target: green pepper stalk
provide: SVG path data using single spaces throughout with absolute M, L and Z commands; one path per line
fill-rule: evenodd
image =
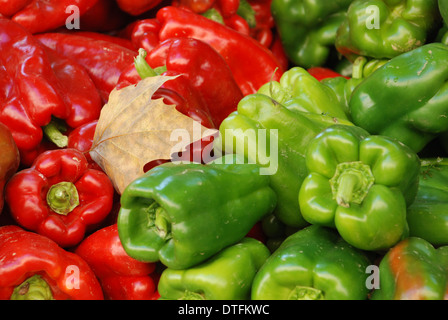
M 22 283 L 14 289 L 10 299 L 13 300 L 53 300 L 53 295 L 50 287 L 46 281 L 39 275 L 37 274 L 27 279 Z

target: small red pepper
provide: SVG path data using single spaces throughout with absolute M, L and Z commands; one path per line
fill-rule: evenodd
M 279 80 L 284 71 L 282 66 L 270 50 L 263 46 L 256 40 L 250 37 L 212 20 L 188 10 L 171 6 L 167 6 L 158 11 L 156 17 L 160 25 L 160 30 L 156 30 L 160 43 L 171 38 L 193 38 L 206 42 L 218 52 L 225 60 L 233 74 L 234 78 L 244 95 L 255 93 L 262 85 L 272 80 Z M 150 23 L 155 24 L 151 20 Z
M 14 5 L 7 5 L 5 9 L 1 9 L 4 4 L 0 3 L 0 13 L 11 18 L 15 22 L 19 23 L 32 33 L 46 32 L 65 25 L 67 19 L 70 19 L 71 15 L 76 14 L 82 15 L 94 5 L 96 4 L 97 0 L 31 0 L 25 1 L 21 0 L 17 1 L 8 1 L 11 2 L 18 2 Z M 74 5 L 76 7 L 76 11 L 68 10 L 70 5 Z
M 238 102 L 243 98 L 243 94 L 235 80 L 231 71 L 224 59 L 218 52 L 205 42 L 197 39 L 185 38 L 172 38 L 163 42 L 149 53 L 146 60 L 152 68 L 154 68 L 166 66 L 167 70 L 173 72 L 184 75 L 192 85 L 200 94 L 206 104 L 206 108 L 210 114 L 215 127 L 218 129 L 221 123 L 231 112 L 236 111 Z
M 78 150 L 83 153 L 87 160 L 89 164 L 89 168 L 102 171 L 101 167 L 92 159 L 89 153 L 93 144 L 93 140 L 95 131 L 98 121 L 98 119 L 78 127 L 72 131 L 68 135 L 68 139 L 67 148 L 73 148 Z
M 133 62 L 137 52 L 124 47 L 110 41 L 98 40 L 78 35 L 59 33 L 43 33 L 36 36 L 44 45 L 54 50 L 61 55 L 71 59 L 84 67 L 87 71 L 101 95 L 103 102 L 107 102 L 109 97 L 110 92 L 114 89 L 123 70 L 129 66 Z
M 80 243 L 74 252 L 87 262 L 99 280 L 103 289 L 106 300 L 154 300 L 159 298 L 157 291 L 157 282 L 158 278 L 155 274 L 156 265 L 153 263 L 147 263 L 138 261 L 128 255 L 121 244 L 118 233 L 117 225 L 113 224 L 97 231 L 90 235 Z
M 88 163 L 84 155 L 76 149 L 65 148 L 47 151 L 39 155 L 31 166 L 16 173 L 9 181 L 5 190 L 5 200 L 12 216 L 20 226 L 48 237 L 63 247 L 70 247 L 76 245 L 84 238 L 85 234 L 106 218 L 112 208 L 114 197 L 114 191 L 113 186 L 109 178 L 104 172 L 88 168 Z
M 37 233 L 26 231 L 17 226 L 2 226 L 0 230 L 0 300 L 100 300 L 104 299 L 102 289 L 98 280 L 88 264 L 76 254 L 67 251 L 58 246 L 55 242 Z

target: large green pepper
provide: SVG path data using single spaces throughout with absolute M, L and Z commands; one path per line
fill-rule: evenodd
M 250 238 L 245 238 L 239 242 L 222 250 L 218 253 L 200 264 L 188 269 L 179 270 L 175 270 L 168 268 L 163 271 L 159 280 L 158 289 L 161 299 L 176 300 L 249 300 L 253 278 L 259 269 L 270 255 L 270 252 L 266 246 L 257 240 Z
M 225 247 L 240 241 L 261 218 L 273 211 L 276 203 L 276 195 L 269 185 L 269 177 L 260 174 L 260 166 L 253 164 L 244 164 L 234 157 L 224 157 L 206 165 L 195 163 L 167 163 L 157 166 L 127 186 L 121 197 L 121 206 L 118 217 L 118 230 L 121 242 L 127 254 L 138 260 L 152 262 L 160 261 L 166 266 L 173 269 L 185 269 L 204 261 Z
M 258 93 L 249 95 L 240 100 L 237 110 L 229 115 L 220 125 L 220 135 L 214 140 L 215 150 L 221 149 L 227 153 L 234 153 L 244 156 L 251 163 L 256 163 L 263 167 L 270 179 L 270 185 L 277 195 L 277 204 L 274 213 L 281 221 L 287 225 L 295 227 L 303 227 L 308 224 L 301 215 L 297 199 L 297 195 L 301 184 L 307 173 L 305 165 L 305 150 L 308 142 L 324 129 L 339 121 L 330 116 L 290 110 L 266 95 Z
M 324 65 L 328 60 L 335 42 L 337 30 L 345 18 L 346 9 L 353 0 L 335 0 L 331 1 L 325 0 L 273 0 L 271 6 L 271 11 L 285 51 L 289 59 L 296 65 L 307 68 Z
M 427 143 L 443 132 L 448 130 L 448 63 L 448 46 L 440 43 L 431 43 L 394 58 L 378 69 L 357 86 L 351 96 L 349 105 L 353 122 L 357 125 L 365 129 L 372 134 L 380 134 L 395 138 L 412 148 L 416 152 L 421 151 Z
M 420 237 L 437 246 L 444 245 L 448 245 L 448 159 L 423 159 L 422 163 L 419 186 L 417 196 L 413 204 L 408 208 L 407 215 L 407 219 L 411 236 Z
M 448 300 L 448 246 L 441 247 L 436 250 L 430 243 L 423 239 L 415 237 L 410 237 L 402 241 L 389 250 L 382 259 L 379 266 L 379 287 L 373 293 L 371 298 L 374 300 Z
M 335 45 L 339 52 L 352 61 L 358 56 L 364 56 L 379 59 L 392 58 L 417 48 L 425 44 L 433 33 L 437 32 L 441 25 L 441 20 L 437 0 L 355 0 L 349 7 L 346 18 L 338 30 Z
M 334 91 L 321 83 L 304 69 L 300 67 L 294 67 L 283 73 L 279 81 L 271 81 L 263 85 L 258 91 L 258 93 L 265 94 L 292 111 L 296 111 L 305 112 L 310 114 L 319 116 L 323 114 L 327 115 L 330 122 L 334 123 L 334 119 L 345 122 L 349 121 L 348 109 L 342 107 Z
M 302 216 L 310 223 L 336 228 L 344 240 L 356 247 L 365 250 L 380 250 L 390 248 L 405 236 L 407 230 L 406 209 L 414 200 L 417 193 L 420 162 L 417 155 L 409 148 L 395 140 L 384 136 L 372 136 L 360 127 L 336 125 L 325 130 L 309 143 L 306 155 L 306 164 L 309 174 L 303 182 L 298 196 Z
M 361 251 L 349 245 L 333 230 L 319 226 L 313 225 L 300 230 L 288 237 L 272 255 L 268 258 L 255 277 L 252 287 L 252 299 L 259 300 L 367 300 L 368 290 L 366 284 L 367 277 L 366 270 L 370 263 L 366 255 Z

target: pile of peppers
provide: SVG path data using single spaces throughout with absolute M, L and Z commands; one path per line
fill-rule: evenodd
M 0 0 L 0 300 L 448 300 L 448 0 L 369 0 L 19 0 Z M 202 142 L 171 159 L 162 159 L 145 168 L 145 172 L 119 193 L 106 171 L 90 157 L 96 126 L 111 92 L 159 75 L 174 76 L 152 95 L 216 133 L 212 141 Z M 213 146 L 213 156 L 204 158 L 204 149 Z

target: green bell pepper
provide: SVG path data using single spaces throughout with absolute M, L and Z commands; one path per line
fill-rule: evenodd
M 416 152 L 421 151 L 427 144 L 441 133 L 448 130 L 448 63 L 448 46 L 440 43 L 431 43 L 394 58 L 378 69 L 357 86 L 351 96 L 349 104 L 352 119 L 355 124 L 365 129 L 370 133 L 389 136 L 397 139 L 410 147 Z
M 353 92 L 358 85 L 366 78 L 375 71 L 381 67 L 390 60 L 369 60 L 364 57 L 358 57 L 351 66 L 352 69 L 351 74 L 351 78 L 340 77 L 328 78 L 321 80 L 321 84 L 322 84 L 331 89 L 335 95 L 338 102 L 346 114 L 350 116 L 350 112 L 349 103 Z
M 415 237 L 410 237 L 405 239 L 389 250 L 382 259 L 379 266 L 379 271 L 380 281 L 379 288 L 375 289 L 371 297 L 372 300 L 448 300 L 448 246 L 441 247 L 436 250 L 430 243 L 423 239 Z
M 300 230 L 288 237 L 272 255 L 267 259 L 254 278 L 252 288 L 252 300 L 367 300 L 368 290 L 366 284 L 367 277 L 366 270 L 371 263 L 365 253 L 349 245 L 333 230 L 315 225 Z
M 325 130 L 310 142 L 306 154 L 306 165 L 309 174 L 301 185 L 298 197 L 302 216 L 310 223 L 335 228 L 348 243 L 360 249 L 373 251 L 388 249 L 407 235 L 406 209 L 414 200 L 417 192 L 420 163 L 418 156 L 409 148 L 395 140 L 387 137 L 370 135 L 361 127 L 336 125 Z
M 347 8 L 353 0 L 339 0 L 335 1 L 321 0 L 272 0 L 271 7 L 271 11 L 285 51 L 289 59 L 296 65 L 307 68 L 324 65 L 328 60 L 334 47 L 337 31 L 342 22 L 345 18 Z
M 259 220 L 273 211 L 276 204 L 276 195 L 269 185 L 269 177 L 259 174 L 260 167 L 255 164 L 244 164 L 234 157 L 226 156 L 206 165 L 195 163 L 166 163 L 153 168 L 141 177 L 136 179 L 126 187 L 121 197 L 121 206 L 117 221 L 120 240 L 128 255 L 140 261 L 154 262 L 159 261 L 169 268 L 176 269 L 188 268 L 205 260 L 224 248 L 241 240 Z
M 304 112 L 316 115 L 326 114 L 330 122 L 334 123 L 334 118 L 340 121 L 349 121 L 348 110 L 342 108 L 334 91 L 319 82 L 316 78 L 311 75 L 304 69 L 300 67 L 294 67 L 283 73 L 279 81 L 270 81 L 259 88 L 258 93 L 264 94 L 270 97 L 290 110 Z
M 355 0 L 348 9 L 346 18 L 338 29 L 335 44 L 337 50 L 348 59 L 354 61 L 359 55 L 378 59 L 389 59 L 424 45 L 440 27 L 441 21 L 437 0 Z
M 270 180 L 270 185 L 277 195 L 277 204 L 274 213 L 282 222 L 289 226 L 296 227 L 303 227 L 309 224 L 301 217 L 297 196 L 301 183 L 306 176 L 305 157 L 305 150 L 308 142 L 324 129 L 340 121 L 324 114 L 314 114 L 297 111 L 292 111 L 265 94 L 256 93 L 246 96 L 240 100 L 236 111 L 230 114 L 221 124 L 219 130 L 219 135 L 214 141 L 214 148 L 229 154 L 234 153 L 245 157 L 249 163 L 256 163 L 264 168 Z
M 270 252 L 266 246 L 257 240 L 250 238 L 245 238 L 239 242 L 222 250 L 207 260 L 189 269 L 177 270 L 168 268 L 163 271 L 159 280 L 158 289 L 161 299 L 170 300 L 246 300 L 250 299 L 251 286 L 254 276 L 270 255 Z
M 407 215 L 407 219 L 409 227 L 410 236 L 420 237 L 434 245 L 440 246 L 443 245 L 448 245 L 448 159 L 426 159 L 422 160 L 422 165 L 421 169 L 419 186 L 417 196 L 413 204 L 408 208 Z

